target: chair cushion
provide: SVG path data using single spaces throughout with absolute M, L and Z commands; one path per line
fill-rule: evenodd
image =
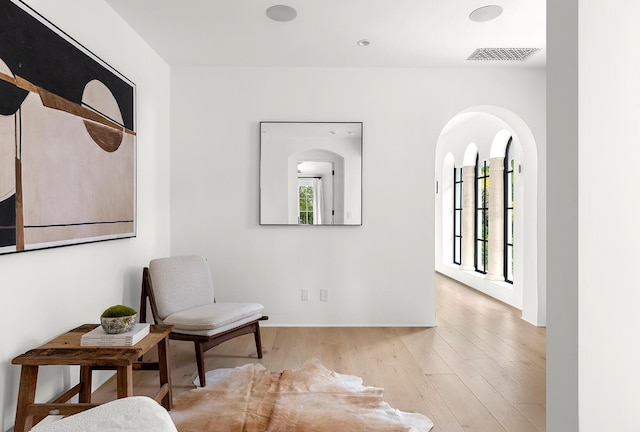
M 214 289 L 210 269 L 205 258 L 197 256 L 178 256 L 174 257 L 162 258 L 152 260 L 149 265 L 149 273 L 151 280 L 158 314 L 160 319 L 164 320 L 169 315 L 205 304 L 214 303 Z
M 209 330 L 218 328 L 260 313 L 263 309 L 263 305 L 255 303 L 211 303 L 172 314 L 166 317 L 163 321 L 164 324 L 174 325 L 175 331 L 186 330 Z
M 178 330 L 174 329 L 174 333 L 179 333 L 183 335 L 193 335 L 209 337 L 224 333 L 228 331 L 237 329 L 243 326 L 252 322 L 257 321 L 262 319 L 262 314 L 256 314 L 245 318 L 217 328 L 216 329 L 198 330 L 188 330 L 182 329 Z

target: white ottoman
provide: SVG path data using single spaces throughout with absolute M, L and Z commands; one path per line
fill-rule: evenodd
M 118 431 L 139 432 L 178 432 L 167 411 L 152 398 L 141 396 L 135 396 L 115 400 L 80 413 L 49 422 L 45 420 L 32 428 L 32 432 L 112 432 Z

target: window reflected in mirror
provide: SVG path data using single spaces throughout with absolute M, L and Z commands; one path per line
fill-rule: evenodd
M 260 122 L 260 129 L 260 225 L 361 225 L 362 165 L 362 123 L 294 122 Z

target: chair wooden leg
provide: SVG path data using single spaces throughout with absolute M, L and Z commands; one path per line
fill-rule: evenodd
M 205 370 L 204 359 L 204 351 L 202 343 L 197 341 L 194 341 L 196 357 L 196 362 L 198 371 L 200 386 L 205 388 L 206 382 Z
M 260 360 L 263 357 L 262 344 L 261 340 L 260 327 L 258 323 L 256 323 L 256 329 L 254 333 L 255 343 L 256 343 L 257 355 Z

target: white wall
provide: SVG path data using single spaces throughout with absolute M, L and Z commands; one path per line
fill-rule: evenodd
M 634 54 L 640 50 L 640 30 L 635 19 L 640 13 L 640 4 L 621 0 L 567 0 L 562 2 L 548 1 L 548 186 L 548 322 L 547 347 L 547 430 L 564 432 L 621 431 L 640 431 L 637 388 L 640 381 L 640 349 L 637 342 L 640 325 L 638 277 L 635 265 L 639 258 L 640 227 L 633 217 L 640 208 L 637 197 L 637 164 L 640 157 L 640 132 L 637 127 L 640 110 L 638 99 L 640 92 L 640 62 Z
M 437 138 L 448 120 L 467 107 L 482 104 L 505 106 L 531 120 L 529 124 L 536 135 L 544 137 L 544 71 L 478 69 L 460 70 L 434 69 L 258 69 L 176 68 L 172 70 L 172 114 L 171 254 L 196 253 L 210 258 L 219 299 L 262 301 L 274 325 L 434 325 L 434 158 Z M 357 227 L 267 227 L 258 225 L 258 183 L 259 149 L 258 123 L 262 120 L 303 121 L 360 121 L 364 122 L 363 169 L 363 226 Z M 319 302 L 319 289 L 329 288 L 329 302 Z M 309 302 L 299 301 L 302 288 L 311 290 Z
M 547 169 L 547 363 L 546 408 L 548 432 L 575 432 L 579 430 L 578 394 L 578 234 L 578 36 L 578 0 L 548 1 L 547 7 Z M 602 315 L 598 314 L 594 319 L 600 320 Z M 598 407 L 596 414 L 603 413 Z M 602 33 L 604 29 L 599 29 L 596 33 Z M 604 430 L 617 430 L 608 427 Z
M 26 2 L 137 84 L 138 237 L 134 238 L 0 256 L 0 289 L 2 293 L 2 312 L 0 316 L 0 406 L 1 430 L 8 430 L 14 423 L 20 368 L 10 364 L 12 358 L 82 323 L 98 322 L 99 314 L 107 307 L 117 303 L 131 304 L 137 308 L 142 267 L 153 257 L 167 254 L 169 250 L 169 109 L 169 67 L 101 0 L 31 0 Z M 49 366 L 40 369 L 37 401 L 48 400 L 77 382 L 77 368 Z M 96 374 L 95 385 L 106 378 L 106 374 Z
M 640 157 L 640 61 L 637 55 L 640 50 L 640 28 L 636 22 L 640 12 L 640 3 L 621 0 L 583 0 L 579 2 L 578 53 L 578 119 L 579 123 L 578 166 L 578 204 L 579 220 L 578 229 L 579 307 L 578 322 L 580 431 L 639 431 L 640 427 L 638 386 L 640 382 L 640 312 L 640 289 L 636 264 L 639 260 L 640 226 L 637 216 L 640 210 L 638 172 Z

